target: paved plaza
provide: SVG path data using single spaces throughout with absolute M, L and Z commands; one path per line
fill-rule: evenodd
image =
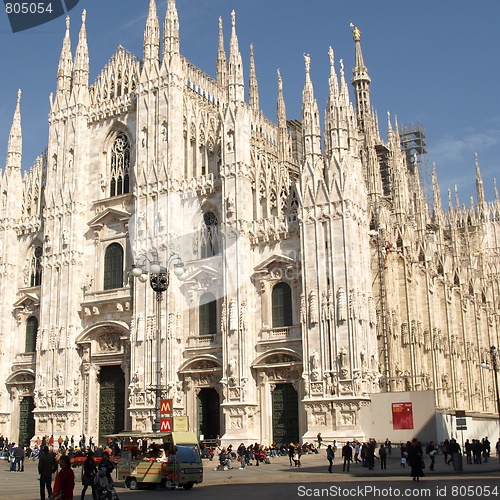
M 445 465 L 443 457 L 438 455 L 436 462 L 436 470 L 432 472 L 425 469 L 426 476 L 418 483 L 412 483 L 409 468 L 400 467 L 399 458 L 393 456 L 388 459 L 386 470 L 380 470 L 378 462 L 373 470 L 351 463 L 350 472 L 343 473 L 340 460 L 336 459 L 333 473 L 329 475 L 325 451 L 321 450 L 321 454 L 303 455 L 301 468 L 290 467 L 288 457 L 277 457 L 272 459 L 270 464 L 262 464 L 258 467 L 250 466 L 240 471 L 237 461 L 233 469 L 225 471 L 215 471 L 216 461 L 204 460 L 204 484 L 196 485 L 191 491 L 179 490 L 173 492 L 162 490 L 146 490 L 130 491 L 118 482 L 116 490 L 120 499 L 124 496 L 131 500 L 153 500 L 177 495 L 184 500 L 193 498 L 198 500 L 218 497 L 222 494 L 240 500 L 248 498 L 263 500 L 277 497 L 296 498 L 313 496 L 314 488 L 357 488 L 418 488 L 418 492 L 425 488 L 431 488 L 434 493 L 438 487 L 447 488 L 449 499 L 452 486 L 463 485 L 463 487 L 484 488 L 485 485 L 499 485 L 498 495 L 491 495 L 492 498 L 500 498 L 500 464 L 497 457 L 493 457 L 489 462 L 478 465 L 463 464 L 463 472 L 454 472 L 452 466 Z M 5 500 L 39 500 L 39 489 L 37 469 L 37 461 L 26 460 L 24 473 L 10 473 L 7 461 L 0 463 L 0 499 Z M 79 498 L 81 490 L 80 469 L 75 469 L 76 482 L 75 491 L 75 499 Z M 415 497 L 427 495 L 415 493 Z M 89 491 L 86 498 L 90 500 L 91 496 Z M 359 491 L 351 497 L 360 496 Z M 427 468 L 430 461 L 427 456 Z

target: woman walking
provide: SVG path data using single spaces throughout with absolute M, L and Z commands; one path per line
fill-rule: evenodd
M 83 465 L 82 476 L 82 480 L 83 488 L 81 494 L 81 500 L 84 500 L 85 494 L 89 486 L 91 487 L 92 495 L 93 500 L 97 500 L 97 493 L 95 483 L 95 476 L 97 472 L 97 468 L 96 464 L 94 460 L 94 453 L 91 451 L 89 451 L 86 459 Z
M 52 495 L 51 499 L 56 500 L 62 499 L 67 500 L 73 500 L 73 493 L 75 482 L 74 474 L 70 462 L 70 458 L 66 455 L 60 455 L 59 461 L 60 469 L 56 476 Z
M 419 481 L 419 477 L 424 477 L 423 466 L 423 452 L 422 448 L 420 444 L 416 438 L 414 438 L 408 451 L 408 461 L 411 467 L 411 476 L 413 477 L 413 481 Z

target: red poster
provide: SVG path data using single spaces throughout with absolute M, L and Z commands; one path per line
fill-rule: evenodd
M 412 402 L 406 402 L 402 403 L 392 403 L 392 412 L 393 428 L 394 430 L 413 429 L 414 427 L 413 421 L 413 417 Z

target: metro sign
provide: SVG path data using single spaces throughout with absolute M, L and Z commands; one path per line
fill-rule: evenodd
M 163 399 L 161 400 L 160 401 L 160 414 L 164 415 L 168 415 L 172 413 L 172 399 Z
M 171 417 L 167 417 L 165 418 L 161 418 L 160 421 L 160 432 L 172 432 L 172 419 Z

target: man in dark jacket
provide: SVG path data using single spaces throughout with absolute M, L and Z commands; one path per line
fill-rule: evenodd
M 349 471 L 350 467 L 350 463 L 352 460 L 352 449 L 348 441 L 343 447 L 342 450 L 342 456 L 344 459 L 343 467 L 343 471 L 346 471 L 346 465 L 347 467 L 347 471 Z
M 18 472 L 24 472 L 24 462 L 25 454 L 24 447 L 19 444 L 14 448 L 13 453 L 15 460 L 15 470 Z
M 48 446 L 44 446 L 41 451 L 39 458 L 38 467 L 38 471 L 40 475 L 39 482 L 40 480 L 40 499 L 45 500 L 45 488 L 47 491 L 49 499 L 52 495 L 52 474 L 57 471 L 57 464 L 55 456 L 52 452 L 49 452 Z

